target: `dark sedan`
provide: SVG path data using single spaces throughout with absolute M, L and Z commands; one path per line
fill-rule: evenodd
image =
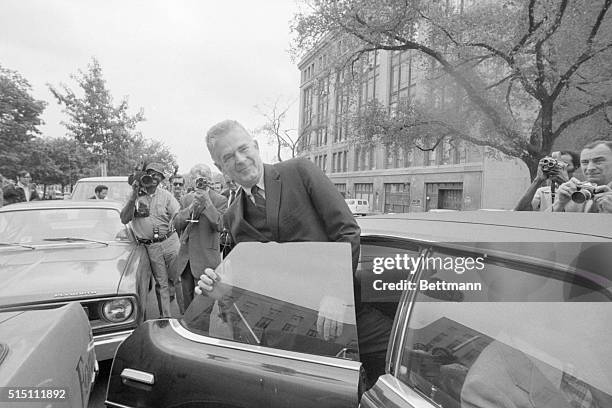
M 112 359 L 119 343 L 129 335 L 136 326 L 144 320 L 147 303 L 155 302 L 149 295 L 151 277 L 149 262 L 144 248 L 138 245 L 130 228 L 122 224 L 119 217 L 121 204 L 110 200 L 98 200 L 94 202 L 58 201 L 42 201 L 10 205 L 0 209 L 0 272 L 3 283 L 0 289 L 0 311 L 15 311 L 33 309 L 53 308 L 75 301 L 80 302 L 87 314 L 93 331 L 97 358 L 101 360 Z
M 494 212 L 461 212 L 438 214 L 408 214 L 359 218 L 362 229 L 361 258 L 357 273 L 362 301 L 395 318 L 387 352 L 386 372 L 370 389 L 365 391 L 360 363 L 348 245 L 332 243 L 239 244 L 217 269 L 222 281 L 211 296 L 200 296 L 182 318 L 143 323 L 119 348 L 111 371 L 106 404 L 112 407 L 260 407 L 298 406 L 303 407 L 467 407 L 528 406 L 573 407 L 580 393 L 587 406 L 612 407 L 612 354 L 610 350 L 612 303 L 612 233 L 609 216 L 601 214 L 553 214 Z M 321 321 L 331 319 L 343 327 L 339 336 L 327 337 Z

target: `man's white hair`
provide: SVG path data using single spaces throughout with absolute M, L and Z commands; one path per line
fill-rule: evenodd
M 198 174 L 202 174 L 200 175 L 210 178 L 208 179 L 212 179 L 212 172 L 209 166 L 205 164 L 201 163 L 197 164 L 191 168 L 190 173 L 190 175 L 194 176 Z
M 206 135 L 206 144 L 209 151 L 214 160 L 213 152 L 214 146 L 217 140 L 224 137 L 228 133 L 232 130 L 239 129 L 245 132 L 245 134 L 250 135 L 250 134 L 238 121 L 234 120 L 225 120 L 216 124 L 209 129 Z

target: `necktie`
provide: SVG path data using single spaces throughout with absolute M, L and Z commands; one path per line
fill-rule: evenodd
M 256 185 L 251 188 L 252 197 L 257 208 L 265 209 L 265 200 L 263 196 L 261 195 L 260 190 L 257 185 Z
M 597 404 L 593 401 L 593 397 L 588 385 L 577 378 L 565 372 L 564 371 L 562 378 L 560 387 L 569 400 L 572 407 L 575 408 L 596 408 Z
M 232 191 L 231 189 L 230 194 L 228 201 L 228 208 L 234 200 L 235 198 L 236 193 L 233 189 Z

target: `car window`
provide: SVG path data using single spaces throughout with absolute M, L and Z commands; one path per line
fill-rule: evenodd
M 358 352 L 350 245 L 346 243 L 322 243 L 314 242 L 292 243 L 267 243 L 245 242 L 237 245 L 215 270 L 222 279 L 210 296 L 201 295 L 195 297 L 181 322 L 190 331 L 207 336 L 280 349 L 329 356 L 346 356 L 349 349 L 355 357 Z M 340 323 L 341 330 L 329 339 L 324 339 L 324 328 L 316 324 L 323 316 Z
M 77 200 L 87 200 L 94 196 L 96 186 L 100 185 L 104 185 L 108 187 L 107 199 L 123 202 L 127 201 L 132 190 L 132 187 L 125 181 L 80 181 L 76 184 L 70 199 Z
M 348 205 L 353 205 L 355 204 L 355 200 L 345 200 Z
M 549 398 L 549 406 L 568 406 L 575 396 L 569 384 L 581 384 L 584 394 L 599 401 L 602 406 L 612 406 L 612 354 L 609 346 L 612 330 L 609 318 L 612 312 L 612 278 L 609 271 L 611 248 L 609 244 L 575 244 L 580 250 L 578 256 L 568 264 L 537 263 L 531 256 L 529 262 L 510 256 L 505 259 L 494 251 L 466 252 L 435 249 L 426 256 L 433 261 L 424 266 L 415 282 L 418 286 L 407 328 L 397 371 L 400 380 L 443 407 L 483 407 L 503 405 L 522 406 L 521 398 Z M 553 244 L 530 244 L 550 258 L 557 252 L 562 259 L 567 256 Z M 533 394 L 526 396 L 525 389 Z
M 45 243 L 45 239 L 68 237 L 106 241 L 127 240 L 128 236 L 125 226 L 121 223 L 119 211 L 112 209 L 90 208 L 65 208 L 61 209 L 45 209 L 10 211 L 0 213 L 0 234 L 3 242 L 20 243 Z

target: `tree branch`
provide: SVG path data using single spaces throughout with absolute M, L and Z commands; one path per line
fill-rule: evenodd
M 612 98 L 606 101 L 594 106 L 587 110 L 566 120 L 555 130 L 553 134 L 553 138 L 558 137 L 566 128 L 579 121 L 594 114 L 595 113 L 607 107 L 608 106 L 612 106 Z

